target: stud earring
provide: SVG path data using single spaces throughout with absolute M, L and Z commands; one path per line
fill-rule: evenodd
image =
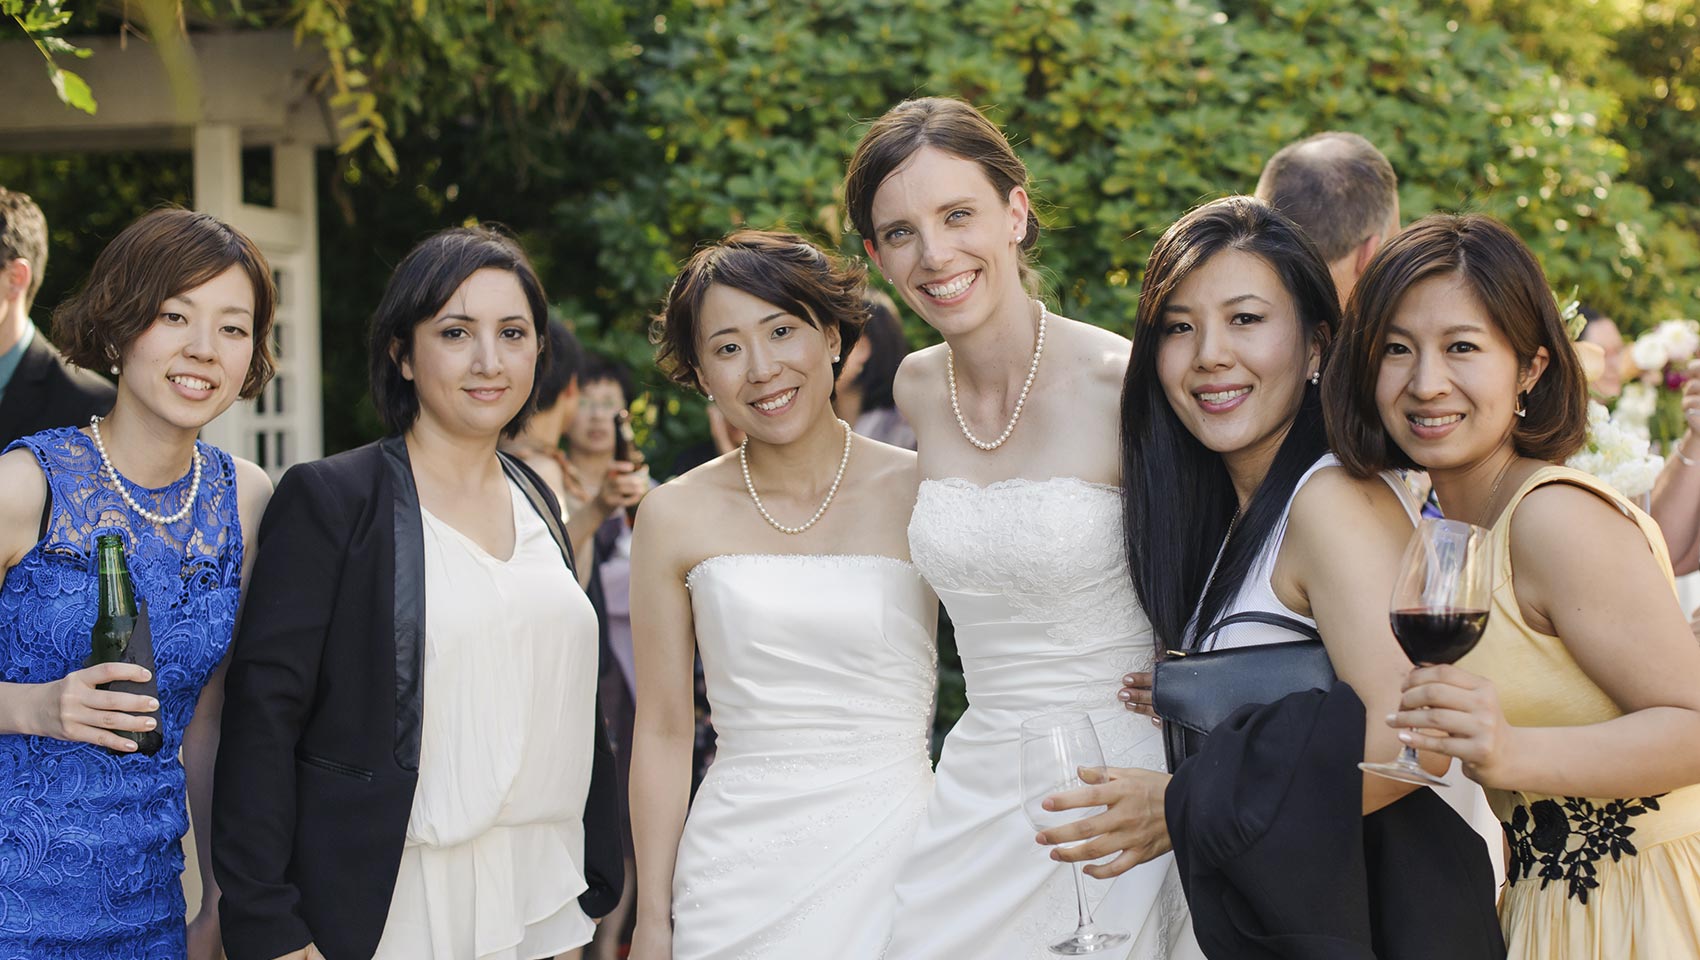
M 832 359 L 832 363 L 838 363 L 840 360 L 840 355 L 835 354 Z
M 109 369 L 111 374 L 115 376 L 120 375 L 120 367 L 116 364 L 112 364 Z
M 1318 370 L 1311 375 L 1308 379 L 1310 384 L 1315 385 L 1319 384 L 1320 380 L 1320 371 Z
M 705 394 L 706 398 L 708 402 L 712 403 L 716 400 L 712 394 Z

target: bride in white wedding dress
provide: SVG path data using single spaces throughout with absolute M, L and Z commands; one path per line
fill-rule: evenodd
M 853 346 L 862 314 L 862 270 L 849 268 L 793 235 L 744 231 L 700 251 L 676 279 L 663 318 L 660 361 L 679 382 L 705 390 L 730 423 L 748 435 L 747 445 L 650 492 L 634 531 L 631 607 L 638 685 L 630 796 L 639 876 L 633 960 L 870 960 L 890 932 L 892 894 L 932 786 L 928 746 L 936 673 L 934 640 L 937 600 L 909 561 L 905 532 L 918 483 L 915 454 L 853 435 L 829 406 L 838 359 Z M 700 653 L 717 736 L 717 757 L 693 800 L 689 799 L 694 653 Z
M 884 956 L 892 960 L 1037 960 L 1076 926 L 1076 896 L 1070 867 L 1051 859 L 1020 808 L 1017 778 L 1019 727 L 1023 719 L 1056 711 L 1084 712 L 1092 718 L 1109 767 L 1162 769 L 1158 728 L 1123 709 L 1117 696 L 1123 674 L 1150 669 L 1154 642 L 1128 575 L 1119 489 L 1118 400 L 1131 346 L 1123 337 L 1055 315 L 1034 298 L 1025 255 L 1040 230 L 1026 191 L 1027 172 L 996 127 L 962 101 L 930 98 L 899 104 L 868 129 L 850 164 L 845 193 L 851 221 L 891 285 L 947 342 L 909 355 L 898 373 L 894 396 L 918 437 L 921 480 L 908 534 L 914 562 L 945 604 L 955 628 L 970 705 L 945 742 L 927 815 L 896 888 L 897 916 Z M 1133 934 L 1098 956 L 1144 960 L 1199 957 L 1171 854 L 1125 869 L 1136 856 L 1089 869 L 1119 877 L 1087 880 L 1086 898 L 1099 926 Z

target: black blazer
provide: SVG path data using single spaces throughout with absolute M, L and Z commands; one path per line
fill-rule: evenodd
M 86 425 L 92 415 L 106 415 L 115 402 L 115 387 L 98 374 L 70 365 L 38 328 L 0 399 L 0 450 L 18 438 L 56 427 Z
M 386 922 L 418 777 L 423 697 L 424 564 L 421 514 L 405 443 L 394 437 L 323 460 L 296 465 L 283 476 L 261 522 L 258 550 L 228 676 L 213 806 L 212 852 L 214 873 L 222 889 L 220 916 L 224 946 L 231 960 L 269 960 L 314 942 L 329 960 L 362 960 L 373 955 Z M 604 915 L 617 903 L 624 878 L 613 765 L 598 710 L 592 777 L 585 812 L 585 873 L 589 888 L 578 900 L 590 916 Z M 572 560 L 552 499 L 534 473 L 505 454 L 501 464 L 545 518 L 570 569 Z
M 1491 862 L 1481 838 L 1431 790 L 1421 789 L 1366 817 L 1361 814 L 1363 705 L 1347 683 L 1336 683 L 1332 690 L 1295 693 L 1272 704 L 1243 706 L 1212 732 L 1201 750 L 1183 763 L 1165 792 L 1165 814 L 1199 946 L 1210 960 L 1499 960 L 1507 955 L 1495 910 Z

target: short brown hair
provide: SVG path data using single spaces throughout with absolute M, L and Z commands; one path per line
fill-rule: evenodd
M 47 224 L 42 211 L 27 194 L 0 187 L 0 268 L 16 259 L 24 259 L 31 266 L 31 280 L 25 296 L 25 310 L 32 304 L 45 276 L 48 255 Z
M 821 330 L 829 324 L 838 330 L 841 340 L 840 358 L 832 364 L 835 378 L 858 338 L 868 310 L 864 296 L 865 266 L 827 252 L 797 234 L 742 229 L 697 251 L 675 278 L 659 316 L 652 322 L 651 341 L 657 345 L 657 363 L 671 380 L 692 389 L 702 389 L 698 375 L 697 325 L 703 301 L 710 287 L 717 283 L 759 298 Z
M 977 164 L 1002 198 L 1016 187 L 1029 188 L 1028 170 L 999 128 L 970 104 L 955 98 L 929 97 L 902 101 L 873 123 L 861 138 L 851 159 L 845 183 L 845 200 L 851 224 L 858 234 L 876 248 L 880 245 L 872 223 L 872 207 L 880 184 L 916 152 L 927 145 Z M 1036 245 L 1042 230 L 1034 207 L 1030 203 L 1023 236 L 1018 246 L 1024 254 L 1020 268 L 1023 282 L 1031 291 L 1038 282 L 1028 254 Z
M 1256 195 L 1293 220 L 1307 233 L 1326 261 L 1331 263 L 1344 257 L 1371 235 L 1379 235 L 1395 216 L 1397 201 L 1397 178 L 1387 158 L 1365 138 L 1352 132 L 1323 132 L 1283 147 L 1269 159 L 1256 186 Z
M 276 297 L 270 266 L 256 245 L 241 232 L 208 214 L 172 207 L 151 211 L 127 227 L 100 252 L 83 287 L 53 312 L 54 341 L 72 363 L 90 369 L 102 369 L 114 363 L 155 320 L 163 301 L 208 282 L 233 266 L 240 266 L 249 278 L 254 291 L 253 352 L 239 395 L 246 400 L 257 396 L 274 373 L 271 333 Z
M 1587 398 L 1585 377 L 1541 267 L 1516 233 L 1487 215 L 1434 215 L 1424 218 L 1401 233 L 1373 259 L 1353 290 L 1332 359 L 1323 376 L 1324 410 L 1332 449 L 1349 471 L 1363 478 L 1384 469 L 1420 467 L 1388 436 L 1374 396 L 1390 327 L 1403 298 L 1416 283 L 1453 274 L 1471 291 L 1510 343 L 1521 368 L 1526 368 L 1543 346 L 1549 355 L 1548 367 L 1522 400 L 1528 415 L 1515 421 L 1512 436 L 1518 455 L 1558 463 L 1579 450 L 1587 438 Z

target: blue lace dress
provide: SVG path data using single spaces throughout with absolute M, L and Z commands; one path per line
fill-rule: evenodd
M 74 428 L 47 430 L 13 443 L 33 451 L 47 478 L 52 504 L 45 535 L 0 584 L 0 681 L 19 683 L 52 682 L 84 665 L 98 598 L 93 546 L 97 534 L 122 534 L 137 597 L 147 603 L 157 667 L 164 746 L 154 757 L 113 755 L 94 745 L 37 737 L 0 734 L 0 960 L 145 960 L 185 956 L 182 835 L 187 831 L 185 776 L 178 752 L 201 690 L 229 647 L 239 599 L 243 547 L 232 458 L 215 447 L 197 443 L 204 470 L 197 502 L 186 518 L 162 528 L 135 516 L 100 469 L 100 456 L 92 440 Z M 174 513 L 191 485 L 187 477 L 163 489 L 129 488 L 136 501 L 159 512 Z

